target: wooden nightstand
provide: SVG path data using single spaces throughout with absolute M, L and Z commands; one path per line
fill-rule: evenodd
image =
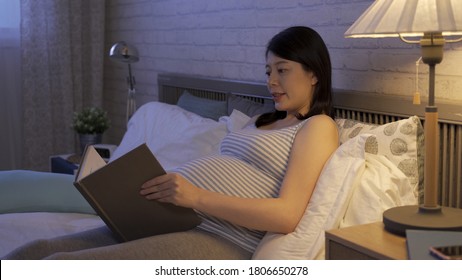
M 332 230 L 325 232 L 326 240 L 326 259 L 337 260 L 359 260 L 382 259 L 398 259 L 403 260 L 408 259 L 406 243 L 406 238 L 390 233 L 385 230 L 382 222 L 367 224 Z

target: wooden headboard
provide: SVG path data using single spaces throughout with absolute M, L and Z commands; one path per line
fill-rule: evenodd
M 440 174 L 440 186 L 439 203 L 443 206 L 462 208 L 462 103 L 457 104 L 437 101 L 439 113 L 440 135 L 440 143 L 441 147 L 439 168 Z M 377 94 L 334 89 L 333 94 L 334 105 L 337 117 L 357 120 L 374 124 L 382 124 L 416 115 L 424 122 L 425 103 L 418 105 L 413 105 L 411 99 L 406 97 L 390 95 L 381 95 Z M 176 104 L 178 99 L 185 90 L 199 97 L 216 100 L 226 100 L 228 94 L 240 95 L 258 102 L 271 98 L 265 84 L 252 82 L 203 77 L 178 74 L 163 73 L 158 75 L 159 101 L 171 104 Z

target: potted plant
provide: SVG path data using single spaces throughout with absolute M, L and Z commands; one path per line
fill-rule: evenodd
M 86 145 L 91 145 L 101 143 L 102 139 L 102 134 L 110 127 L 110 122 L 108 117 L 107 112 L 100 108 L 96 107 L 85 107 L 82 111 L 78 112 L 74 112 L 72 127 L 79 135 L 81 154 L 85 149 Z

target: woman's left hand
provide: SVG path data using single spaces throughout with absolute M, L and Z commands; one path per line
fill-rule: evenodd
M 193 208 L 199 196 L 200 189 L 195 186 L 185 179 L 184 177 L 177 173 L 167 173 L 167 174 L 150 179 L 141 186 L 140 194 L 151 200 L 157 200 L 161 202 L 167 202 L 179 206 Z

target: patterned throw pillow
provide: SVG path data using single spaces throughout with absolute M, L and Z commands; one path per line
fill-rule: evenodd
M 423 180 L 424 132 L 419 117 L 415 116 L 382 125 L 377 125 L 365 123 L 349 119 L 335 119 L 339 128 L 340 145 L 348 140 L 358 135 L 366 133 L 373 134 L 377 138 L 371 137 L 366 146 L 366 152 L 378 155 L 383 155 L 396 165 L 409 179 L 419 196 L 419 201 L 421 201 L 423 194 Z

